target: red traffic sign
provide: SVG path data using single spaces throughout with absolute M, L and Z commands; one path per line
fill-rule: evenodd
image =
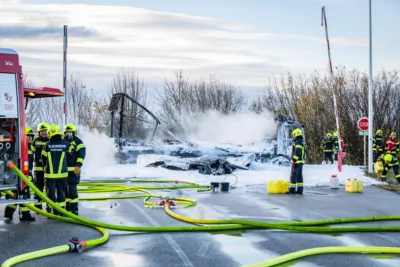
M 359 129 L 362 131 L 368 131 L 369 127 L 369 121 L 367 117 L 363 117 L 359 119 L 357 124 Z

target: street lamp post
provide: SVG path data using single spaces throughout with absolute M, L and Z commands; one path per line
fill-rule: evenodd
M 373 110 L 373 83 L 372 62 L 372 8 L 371 4 L 372 0 L 369 0 L 369 96 L 368 100 L 369 106 L 368 104 L 369 109 L 368 114 L 369 121 L 368 138 L 368 152 L 369 150 L 368 157 L 368 170 L 371 174 L 373 171 L 373 148 L 372 150 L 373 142 L 373 135 L 374 131 L 373 126 L 374 128 L 373 119 L 374 115 Z

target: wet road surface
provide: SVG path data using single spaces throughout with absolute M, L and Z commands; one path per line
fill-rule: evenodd
M 254 230 L 205 233 L 132 233 L 110 230 L 110 240 L 102 246 L 88 250 L 81 254 L 75 253 L 68 253 L 35 260 L 17 265 L 19 266 L 179 266 L 238 267 L 263 261 L 284 254 L 308 248 L 327 246 L 400 246 L 400 233 L 363 233 L 329 234 L 296 233 L 273 230 Z M 245 219 L 263 221 L 304 221 L 351 217 L 358 217 L 400 214 L 395 204 L 400 196 L 374 187 L 366 187 L 363 194 L 353 194 L 345 193 L 343 188 L 336 190 L 325 188 L 312 188 L 305 190 L 305 196 L 267 195 L 264 186 L 250 186 L 234 189 L 227 193 L 197 193 L 193 190 L 164 191 L 159 194 L 191 198 L 198 201 L 198 205 L 188 209 L 174 209 L 177 213 L 198 219 Z M 0 239 L 2 243 L 0 262 L 16 255 L 67 243 L 71 237 L 76 236 L 81 240 L 95 239 L 101 235 L 94 229 L 55 221 L 36 215 L 37 219 L 35 223 L 20 223 L 17 218 L 13 222 L 0 221 Z M 144 209 L 141 198 L 131 200 L 113 200 L 100 202 L 80 202 L 80 215 L 93 220 L 120 225 L 143 226 L 182 226 L 186 224 L 168 216 L 162 209 Z M 314 256 L 292 262 L 290 266 L 400 266 L 400 256 L 373 257 L 369 255 L 352 255 L 324 255 Z M 372 225 L 395 225 L 395 222 L 380 222 Z M 0 207 L 2 215 L 4 207 Z

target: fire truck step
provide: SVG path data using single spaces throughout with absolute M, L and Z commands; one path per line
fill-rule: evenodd
M 15 200 L 11 199 L 0 199 L 0 205 L 4 205 L 17 204 L 30 204 L 38 202 L 36 199 L 19 199 Z
M 17 188 L 16 186 L 8 185 L 0 185 L 0 192 L 4 192 L 9 190 L 13 191 L 11 190 L 16 190 Z

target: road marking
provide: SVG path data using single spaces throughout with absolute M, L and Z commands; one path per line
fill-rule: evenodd
M 172 237 L 171 235 L 166 234 L 162 234 L 164 238 L 168 241 L 171 246 L 175 251 L 183 262 L 185 266 L 195 267 L 181 248 Z M 135 203 L 134 204 L 133 200 L 128 200 L 128 203 L 138 210 L 152 225 L 156 227 L 160 227 L 160 224 L 159 224 L 147 213 Z
M 210 245 L 210 242 L 204 242 L 200 247 L 199 251 L 198 251 L 197 255 L 201 257 L 204 257 Z

